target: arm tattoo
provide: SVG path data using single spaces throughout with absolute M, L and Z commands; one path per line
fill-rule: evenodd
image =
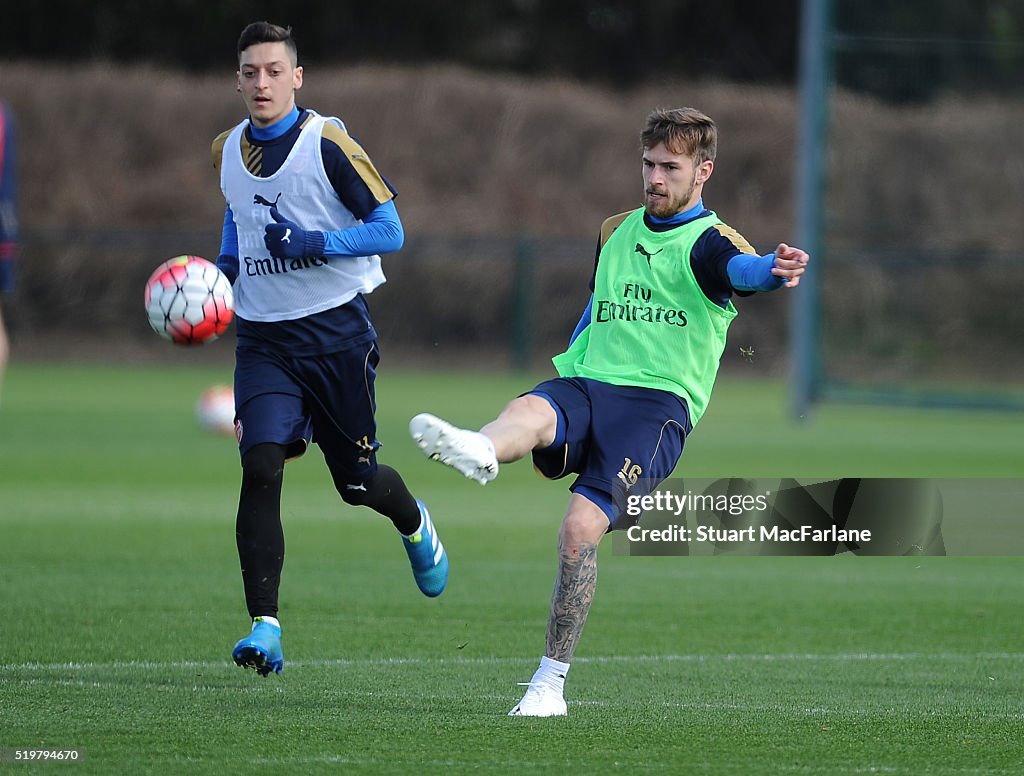
M 548 657 L 563 662 L 569 662 L 574 653 L 594 597 L 597 579 L 597 544 L 586 543 L 570 548 L 559 546 L 559 567 L 553 594 L 546 640 L 546 653 Z

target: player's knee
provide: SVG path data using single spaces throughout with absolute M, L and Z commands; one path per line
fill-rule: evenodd
M 598 544 L 609 529 L 610 523 L 608 516 L 601 508 L 589 500 L 574 494 L 560 528 L 559 537 L 560 544 L 567 547 L 578 546 L 585 544 Z
M 498 418 L 498 423 L 517 428 L 524 434 L 528 435 L 531 447 L 545 446 L 550 444 L 556 433 L 558 421 L 558 415 L 546 398 L 532 394 L 526 394 L 510 401 Z
M 365 481 L 354 481 L 341 477 L 334 477 L 336 487 L 343 500 L 347 504 L 357 506 L 366 506 L 378 511 L 391 500 L 396 493 L 403 494 L 407 492 L 404 483 L 397 471 L 388 466 L 380 465 L 370 479 Z
M 502 416 L 518 418 L 530 418 L 535 420 L 552 412 L 550 404 L 542 397 L 532 394 L 527 394 L 518 397 L 509 402 L 502 412 Z
M 359 480 L 345 473 L 332 473 L 336 489 L 345 503 L 355 506 L 374 506 L 382 491 L 387 491 L 387 472 L 390 467 L 378 467 L 371 478 L 367 480 Z
M 335 484 L 343 501 L 347 504 L 354 506 L 361 506 L 366 505 L 370 498 L 370 493 L 369 491 L 370 483 L 364 482 L 347 482 Z
M 283 472 L 285 461 L 285 448 L 281 445 L 268 443 L 257 445 L 245 453 L 242 459 L 243 477 L 243 483 L 250 487 L 256 487 L 272 485 L 283 479 Z

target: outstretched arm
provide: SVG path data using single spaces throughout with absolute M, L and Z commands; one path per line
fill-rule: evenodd
M 727 266 L 729 281 L 736 291 L 771 291 L 783 286 L 792 288 L 799 284 L 799 278 L 804 272 L 809 257 L 804 251 L 781 243 L 774 252 L 761 256 L 749 254 L 739 254 L 730 259 Z
M 804 274 L 809 258 L 808 254 L 803 250 L 783 244 L 779 244 L 775 251 L 775 266 L 771 271 L 774 276 L 784 279 L 784 287 L 793 288 L 799 285 L 800 277 Z

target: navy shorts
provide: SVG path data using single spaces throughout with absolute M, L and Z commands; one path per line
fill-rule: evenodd
M 379 353 L 375 340 L 339 352 L 314 356 L 292 357 L 263 348 L 237 347 L 235 369 L 236 431 L 241 455 L 262 442 L 285 445 L 288 459 L 303 455 L 310 441 L 320 446 L 331 472 L 355 483 L 368 481 L 375 475 L 377 467 L 375 454 L 380 445 L 376 437 L 374 380 Z
M 559 415 L 559 427 L 555 441 L 550 447 L 534 451 L 533 460 L 538 472 L 551 480 L 572 474 L 578 475 L 569 490 L 585 495 L 600 506 L 614 524 L 625 495 L 645 495 L 671 474 L 678 461 L 691 426 L 685 401 L 672 393 L 655 389 L 613 385 L 588 378 L 555 378 L 540 384 L 528 393 L 546 398 Z

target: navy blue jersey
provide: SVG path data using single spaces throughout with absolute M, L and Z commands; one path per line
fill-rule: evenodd
M 17 237 L 16 198 L 16 181 L 15 158 L 16 149 L 14 127 L 9 110 L 5 105 L 0 104 L 0 292 L 12 291 L 14 284 L 14 267 Z

